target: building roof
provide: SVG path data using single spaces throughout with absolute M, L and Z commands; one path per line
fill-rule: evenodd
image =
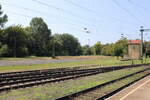
M 128 44 L 140 44 L 141 42 L 141 40 L 128 40 Z

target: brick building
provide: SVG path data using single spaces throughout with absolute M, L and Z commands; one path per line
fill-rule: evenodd
M 128 57 L 131 59 L 140 59 L 141 57 L 141 40 L 129 40 L 128 43 Z

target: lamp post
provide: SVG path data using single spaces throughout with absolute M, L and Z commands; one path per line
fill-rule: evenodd
M 84 31 L 88 34 L 91 32 L 86 28 L 84 28 Z M 90 47 L 90 39 L 88 39 L 88 44 Z
M 143 34 L 144 30 L 142 25 L 140 30 L 141 34 L 141 63 L 143 63 Z
M 121 36 L 122 40 L 124 38 L 124 34 L 122 32 Z
M 143 64 L 143 33 L 147 31 L 150 31 L 150 29 L 144 29 L 142 25 L 140 30 L 141 34 L 141 61 Z

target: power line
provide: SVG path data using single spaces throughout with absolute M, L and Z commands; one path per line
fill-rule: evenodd
M 79 8 L 80 8 L 96 15 L 97 18 L 98 17 L 98 18 L 100 17 L 102 18 L 101 16 L 99 16 L 99 14 L 95 11 L 86 7 L 82 6 L 83 5 L 78 4 L 70 0 L 64 0 L 66 2 L 70 3 L 71 4 Z M 114 19 L 112 19 L 120 22 L 124 21 L 124 23 L 126 23 L 128 24 L 131 25 L 131 24 L 129 24 L 130 22 L 110 16 L 108 18 Z M 107 17 L 107 16 L 106 17 Z M 99 21 L 99 20 L 98 21 Z
M 88 8 L 82 6 L 78 4 L 73 2 L 74 1 L 68 0 L 64 0 L 64 1 L 69 3 L 77 7 L 85 10 L 92 13 L 94 13 L 96 12 Z
M 24 17 L 33 18 L 33 16 L 31 16 L 19 13 L 10 11 L 7 11 L 10 13 L 14 15 L 23 16 Z
M 10 4 L 9 2 L 9 4 L 2 2 L 4 4 L 9 6 L 12 5 L 13 7 L 21 9 L 32 12 L 40 14 L 38 13 L 40 13 L 47 14 L 40 11 L 28 8 L 16 5 L 17 4 Z M 83 25 L 80 24 L 82 23 L 78 24 L 72 23 L 72 22 L 73 21 L 65 17 L 62 18 L 65 19 L 69 21 L 72 21 L 70 22 L 67 22 L 68 24 L 80 27 L 86 27 Z M 57 21 L 59 17 L 60 18 L 60 16 L 58 17 L 59 16 L 55 16 L 51 14 L 51 16 L 52 16 L 56 19 L 57 17 Z
M 133 14 L 127 9 L 121 6 L 117 1 L 118 0 L 112 0 L 116 5 L 127 13 L 129 14 L 127 15 L 129 15 L 134 19 L 140 23 L 142 23 L 142 24 L 144 23 L 140 20 Z
M 150 9 L 147 8 L 139 4 L 132 1 L 133 0 L 128 0 L 129 3 L 135 6 L 137 6 L 145 10 L 146 11 L 150 12 Z
M 77 17 L 81 20 L 79 21 L 83 20 L 82 21 L 86 21 L 86 24 L 87 25 L 88 24 L 89 25 L 88 21 L 86 20 L 84 19 L 86 18 L 83 18 L 75 14 L 70 11 L 57 7 L 44 2 L 42 2 L 38 0 L 31 0 L 35 2 L 36 2 L 41 5 L 43 5 L 47 7 L 53 8 L 59 11 L 64 12 L 70 15 L 72 15 L 72 16 L 77 18 Z M 90 22 L 90 26 L 91 26 L 94 28 L 98 26 L 95 24 L 91 24 Z M 86 27 L 88 26 L 86 26 L 84 26 Z M 84 22 L 84 23 L 85 23 L 85 22 Z
M 36 13 L 40 14 L 38 13 L 47 14 L 40 11 L 28 8 L 20 6 L 15 4 L 10 4 L 9 2 L 9 4 L 5 2 L 0 2 L 3 3 L 5 5 L 10 6 L 10 5 L 15 8 L 21 9 L 32 12 Z
M 25 10 L 34 12 L 35 13 L 40 13 L 47 14 L 42 12 L 41 12 L 37 10 L 34 10 L 29 8 L 23 7 L 16 5 L 12 7 L 17 7 Z M 44 4 L 46 6 L 51 7 L 58 10 L 59 11 L 62 9 L 57 7 L 56 7 L 52 5 L 50 5 L 46 3 L 42 2 L 38 0 L 33 0 L 31 1 L 35 1 L 35 2 Z M 86 25 L 90 23 L 87 23 L 86 23 L 82 21 L 76 20 L 76 21 L 80 22 L 80 24 L 73 24 L 71 25 L 76 25 L 77 26 L 81 25 L 82 22 L 82 24 Z M 72 20 L 67 18 L 67 17 L 61 16 L 62 17 L 63 17 L 63 19 L 71 21 L 70 23 L 72 23 Z M 92 25 L 91 24 L 89 25 L 93 27 L 94 28 L 96 28 L 94 27 L 98 25 Z M 56 16 L 55 16 L 51 14 L 51 17 L 52 15 L 55 19 Z M 83 8 L 84 8 L 84 7 L 80 6 Z M 131 25 L 130 23 L 129 25 Z M 85 8 L 85 9 L 86 9 L 87 8 Z M 64 11 L 64 10 L 63 9 L 63 11 Z M 92 10 L 91 11 L 92 13 Z M 93 11 L 93 13 L 94 13 L 94 12 Z M 96 13 L 95 12 L 95 14 L 96 14 Z M 58 18 L 58 15 L 57 17 Z M 59 17 L 60 18 L 60 15 Z M 117 19 L 116 18 L 116 20 L 117 20 Z M 120 20 L 120 22 L 121 22 L 121 21 Z M 126 21 L 125 20 L 125 22 L 126 22 Z M 82 25 L 82 27 L 83 27 L 83 26 Z
M 74 16 L 72 17 L 76 17 L 80 18 L 80 23 L 82 19 L 83 22 L 83 20 L 87 22 L 89 22 L 84 19 L 86 18 L 83 18 L 79 16 L 78 16 L 75 14 L 67 10 L 54 6 L 44 2 L 42 2 L 38 0 L 31 0 L 38 3 L 41 5 L 43 5 L 47 7 L 53 8 L 59 11 L 64 12 L 68 14 Z M 95 11 L 82 6 L 78 4 L 71 1 L 65 0 L 67 2 L 73 4 L 73 5 L 81 8 L 95 14 L 95 15 L 99 16 Z M 116 18 L 112 17 L 111 18 L 117 21 L 122 22 L 121 19 Z M 128 23 L 126 24 L 130 25 L 132 24 L 128 24 L 130 23 L 128 21 L 124 21 L 124 23 Z M 92 24 L 93 28 L 94 27 L 98 27 L 97 26 L 96 24 Z M 89 24 L 90 23 L 87 23 L 85 24 Z M 101 21 L 99 20 L 98 20 L 96 21 Z M 109 15 L 109 17 L 110 17 L 110 16 Z M 84 23 L 85 23 L 85 22 L 84 21 Z M 90 24 L 90 25 L 91 25 L 91 24 Z
M 14 15 L 21 16 L 27 18 L 33 18 L 35 16 L 30 16 L 23 14 L 11 11 L 7 11 L 10 13 Z M 82 30 L 72 27 L 71 28 L 69 24 L 65 23 L 63 24 L 69 25 L 69 27 L 66 28 L 72 29 L 78 31 L 82 31 Z
M 81 19 L 79 20 L 83 20 L 86 21 L 85 18 L 83 18 L 75 14 L 70 11 L 66 10 L 65 9 L 54 6 L 47 3 L 42 2 L 38 0 L 31 0 L 33 1 L 41 5 L 42 5 L 55 9 L 59 11 L 61 11 L 74 17 L 77 17 Z M 87 22 L 88 22 L 88 21 L 87 20 Z
M 27 22 L 27 18 L 33 18 L 33 16 L 31 16 L 19 13 L 11 11 L 6 10 L 10 13 L 12 13 L 10 14 L 17 16 L 15 15 L 25 17 L 25 21 Z
M 72 12 L 65 9 L 54 6 L 48 3 L 42 2 L 38 0 L 31 0 L 41 5 L 55 9 L 60 12 L 63 12 L 74 17 L 78 18 L 77 22 L 78 21 L 81 23 L 84 23 L 86 28 L 88 26 L 86 25 L 91 26 L 94 28 L 98 26 L 96 24 L 92 24 L 90 23 L 89 25 L 89 21 L 85 20 L 85 18 L 83 18 L 73 13 Z M 64 18 L 66 18 L 65 16 Z M 72 20 L 71 19 L 71 21 L 72 21 Z M 79 20 L 80 20 L 81 21 L 79 21 Z M 81 25 L 82 24 L 80 24 L 80 25 Z
M 39 14 L 39 13 L 47 14 L 40 11 L 24 7 L 22 9 L 27 10 L 28 11 L 34 12 Z M 69 22 L 69 25 L 79 26 L 78 27 L 84 27 L 84 26 L 81 26 L 81 24 L 79 25 L 78 24 L 74 24 L 75 23 Z M 64 12 L 64 11 L 60 10 L 61 8 L 59 8 L 54 6 L 52 6 L 54 9 L 57 9 L 58 11 L 61 11 Z M 18 8 L 21 8 L 21 6 L 16 6 L 15 4 L 14 7 L 18 7 Z M 32 0 L 32 1 L 39 1 L 39 4 L 41 1 L 38 0 Z M 66 19 L 66 20 L 70 20 L 64 17 L 64 19 Z M 57 16 L 57 20 L 58 20 L 58 18 L 60 18 L 60 16 L 59 17 Z M 49 7 L 49 4 L 46 6 Z M 44 3 L 44 4 L 47 4 L 47 3 Z M 54 16 L 54 19 L 56 16 Z M 66 23 L 65 23 L 66 24 Z M 86 26 L 85 27 L 86 27 Z

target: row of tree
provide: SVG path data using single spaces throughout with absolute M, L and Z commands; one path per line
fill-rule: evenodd
M 54 34 L 52 35 L 51 29 L 49 29 L 46 23 L 42 18 L 40 18 L 36 17 L 32 19 L 29 26 L 27 27 L 23 27 L 20 25 L 15 25 L 4 28 L 5 23 L 9 20 L 8 19 L 7 15 L 3 14 L 3 13 L 0 5 L 0 56 L 3 57 L 16 57 L 35 56 L 68 56 L 87 55 L 98 55 L 117 56 L 122 56 L 125 54 L 127 54 L 127 39 L 123 38 L 119 40 L 115 43 L 105 44 L 101 44 L 101 42 L 98 42 L 91 46 L 88 45 L 82 46 L 81 45 L 77 38 L 72 35 L 67 33 L 61 34 Z M 150 54 L 150 49 L 146 49 L 145 51 L 147 51 L 147 54 Z
M 119 56 L 123 57 L 123 55 L 127 55 L 127 52 L 128 42 L 126 38 L 123 38 L 119 40 L 115 43 L 105 44 L 104 45 L 99 42 L 96 43 L 96 44 L 91 47 L 87 46 L 89 45 L 83 46 L 84 51 L 83 54 L 86 55 L 99 55 L 114 56 Z
M 8 19 L 7 15 L 3 14 L 3 13 L 0 5 L 0 56 L 13 57 L 35 56 L 61 56 L 70 55 L 68 56 L 87 55 L 99 55 L 118 56 L 122 56 L 124 52 L 125 53 L 127 45 L 127 43 L 126 39 L 122 40 L 120 40 L 117 42 L 113 44 L 109 44 L 103 45 L 99 42 L 98 42 L 94 45 L 90 47 L 89 45 L 81 46 L 77 38 L 70 34 L 64 33 L 66 34 L 56 34 L 52 35 L 51 29 L 49 29 L 46 23 L 42 18 L 38 18 L 38 17 L 32 19 L 29 26 L 27 27 L 23 27 L 20 25 L 15 25 L 4 28 L 4 24 L 8 21 Z

